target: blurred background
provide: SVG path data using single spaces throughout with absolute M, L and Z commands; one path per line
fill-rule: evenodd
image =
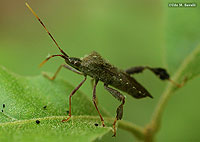
M 45 24 L 63 50 L 71 56 L 77 57 L 81 57 L 94 51 L 99 53 L 112 64 L 122 69 L 126 69 L 133 66 L 148 65 L 154 67 L 162 67 L 167 68 L 166 56 L 164 46 L 166 49 L 166 38 L 168 15 L 169 10 L 168 3 L 160 0 L 149 1 L 145 0 L 138 1 L 130 0 L 119 1 L 113 0 L 106 1 L 86 0 L 83 1 L 79 0 L 72 1 L 68 0 L 35 0 L 33 1 L 29 0 L 28 2 Z M 25 76 L 37 76 L 43 71 L 55 73 L 60 64 L 64 63 L 63 59 L 59 58 L 52 59 L 41 68 L 37 67 L 48 55 L 57 54 L 59 51 L 43 28 L 36 19 L 25 6 L 25 0 L 19 0 L 17 1 L 0 1 L 0 65 L 4 66 L 13 72 Z M 157 136 L 157 140 L 163 142 L 182 141 L 196 141 L 200 140 L 198 133 L 200 126 L 197 124 L 200 119 L 200 114 L 197 112 L 200 107 L 198 100 L 200 99 L 198 88 L 200 81 L 197 77 L 191 81 L 183 88 L 178 91 L 170 100 L 166 108 L 163 119 L 161 129 Z M 124 109 L 124 119 L 139 125 L 144 126 L 148 123 L 155 107 L 167 83 L 161 81 L 147 70 L 145 72 L 134 76 L 137 80 L 141 82 L 154 97 L 154 99 L 144 98 L 146 99 L 137 100 L 124 93 L 127 97 Z M 99 83 L 97 91 L 97 96 L 99 101 L 99 105 L 105 108 L 114 117 L 119 102 L 110 95 L 103 87 L 103 83 Z M 108 134 L 99 141 L 121 142 L 126 138 L 126 142 L 137 141 L 130 133 L 118 129 L 116 138 L 109 137 L 113 134 Z M 66 80 L 75 86 L 82 80 L 82 77 L 78 76 L 72 72 L 63 69 L 58 77 Z M 92 98 L 92 93 L 90 81 L 89 79 L 80 90 Z M 168 71 L 173 75 L 174 69 Z M 176 55 L 172 55 L 172 58 Z

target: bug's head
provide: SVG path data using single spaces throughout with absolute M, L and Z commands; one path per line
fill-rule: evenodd
M 78 58 L 74 57 L 67 57 L 69 58 L 65 59 L 66 63 L 73 67 L 74 68 L 78 70 L 80 70 L 80 68 L 82 60 Z

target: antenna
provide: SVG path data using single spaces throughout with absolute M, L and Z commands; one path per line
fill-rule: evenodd
M 32 13 L 38 20 L 44 28 L 54 42 L 60 51 L 64 56 L 69 57 L 59 46 L 58 44 L 51 34 L 47 29 L 44 24 L 41 20 L 33 10 L 29 5 L 28 3 L 25 3 L 26 5 Z

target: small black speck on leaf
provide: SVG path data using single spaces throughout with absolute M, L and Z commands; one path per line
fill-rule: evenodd
M 3 108 L 5 108 L 5 104 L 3 104 Z
M 41 122 L 38 120 L 36 120 L 36 123 L 39 124 Z
M 46 106 L 42 107 L 45 109 L 48 107 Z
M 68 109 L 67 111 L 66 111 L 68 115 L 69 113 Z
M 98 126 L 98 124 L 96 123 L 93 125 Z
M 2 111 L 3 113 L 3 110 Z

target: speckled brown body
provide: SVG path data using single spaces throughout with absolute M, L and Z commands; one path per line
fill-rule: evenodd
M 152 97 L 146 89 L 141 85 L 132 77 L 124 71 L 117 68 L 110 64 L 106 61 L 96 52 L 92 52 L 91 54 L 87 56 L 82 59 L 80 71 L 84 73 L 85 74 L 90 76 L 96 80 L 99 80 L 103 82 L 107 85 L 109 85 L 115 87 L 115 88 L 127 93 L 132 96 L 136 98 L 142 98 L 147 96 Z

